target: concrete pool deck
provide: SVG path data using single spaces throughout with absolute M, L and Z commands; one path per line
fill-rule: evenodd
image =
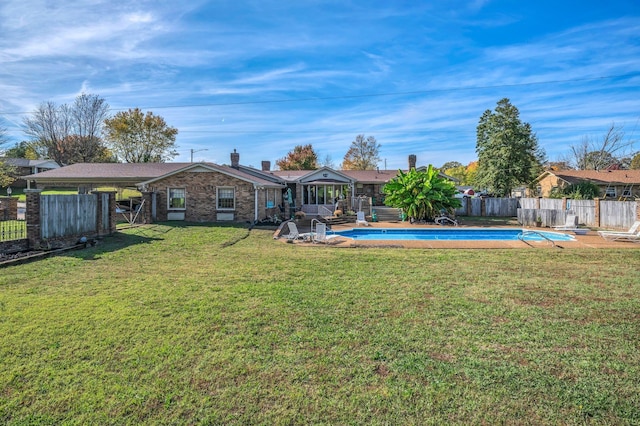
M 526 227 L 526 229 L 548 232 L 560 232 L 575 236 L 575 241 L 555 241 L 555 248 L 549 241 L 472 241 L 468 240 L 460 241 L 425 240 L 416 241 L 398 240 L 355 240 L 347 238 L 335 238 L 328 245 L 333 247 L 352 248 L 358 247 L 367 248 L 404 248 L 427 249 L 497 249 L 516 248 L 521 249 L 525 248 L 598 249 L 640 249 L 640 244 L 629 242 L 613 242 L 605 240 L 593 230 L 589 230 L 585 235 L 575 235 L 571 232 L 565 231 L 555 231 L 551 228 Z M 431 224 L 411 224 L 407 222 L 370 222 L 370 228 L 397 228 L 418 229 L 422 228 L 443 229 L 443 226 Z M 457 228 L 520 228 L 518 224 L 498 225 L 481 225 L 477 223 L 463 224 Z M 337 231 L 358 228 L 352 223 L 337 225 L 333 225 L 330 229 Z M 324 244 L 314 244 L 308 241 L 296 240 L 294 244 L 307 245 L 326 245 Z M 302 233 L 311 231 L 308 227 L 298 225 L 299 231 Z

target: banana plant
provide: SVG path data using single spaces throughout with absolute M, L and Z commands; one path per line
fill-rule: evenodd
M 406 172 L 399 170 L 398 175 L 385 185 L 383 191 L 385 195 L 385 205 L 400 208 L 407 217 L 413 220 L 430 220 L 440 215 L 442 211 L 452 213 L 456 208 L 461 206 L 461 201 L 454 196 L 458 191 L 453 183 L 440 177 L 436 169 L 430 164 L 426 170 L 420 171 L 413 169 Z

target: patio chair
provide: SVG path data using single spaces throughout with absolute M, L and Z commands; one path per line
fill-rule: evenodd
M 358 213 L 357 211 L 356 222 L 356 226 L 364 225 L 365 226 L 369 226 L 369 224 L 365 217 L 364 211 L 359 211 Z
M 337 238 L 342 237 L 339 235 L 327 234 L 327 227 L 325 223 L 316 223 L 315 233 L 313 233 L 313 243 L 328 243 Z
M 555 230 L 564 230 L 573 231 L 578 228 L 578 219 L 577 215 L 573 214 L 568 214 L 566 217 L 565 223 L 563 225 L 553 226 L 554 231 Z
M 287 240 L 292 241 L 301 238 L 300 234 L 296 225 L 293 221 L 288 221 L 287 224 L 289 230 L 289 234 L 286 235 Z
M 598 234 L 603 238 L 608 241 L 623 241 L 640 242 L 640 220 L 636 220 L 633 224 L 628 231 L 598 231 Z

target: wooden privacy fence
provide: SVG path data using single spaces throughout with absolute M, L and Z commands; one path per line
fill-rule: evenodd
M 111 191 L 96 191 L 90 194 L 64 195 L 42 195 L 40 190 L 26 190 L 27 201 L 26 206 L 27 238 L 29 242 L 29 248 L 54 248 L 67 246 L 75 244 L 80 237 L 93 238 L 114 233 L 116 221 L 115 192 Z
M 94 233 L 97 229 L 97 206 L 98 202 L 96 194 L 79 195 L 50 195 L 42 196 L 40 206 L 41 228 L 41 238 L 46 239 L 57 238 L 72 235 L 80 235 L 86 233 Z
M 455 214 L 459 216 L 517 217 L 520 224 L 527 226 L 533 226 L 537 224 L 537 219 L 541 219 L 542 226 L 550 226 L 564 225 L 567 213 L 577 214 L 579 224 L 586 226 L 619 229 L 629 228 L 635 220 L 640 220 L 640 202 L 635 201 L 584 200 L 540 198 L 472 198 L 465 197 L 461 200 L 463 206 L 455 210 Z
M 619 229 L 628 229 L 635 220 L 640 220 L 640 202 L 634 201 L 612 201 L 596 199 L 591 200 L 554 199 L 542 198 L 521 198 L 517 215 L 519 223 L 526 226 L 536 225 L 537 219 L 541 219 L 542 226 L 549 227 L 563 225 L 567 214 L 577 214 L 579 224 L 584 226 Z
M 465 197 L 461 199 L 462 206 L 454 211 L 456 215 L 465 216 L 484 216 L 507 217 L 514 217 L 517 215 L 518 203 L 519 199 L 515 198 L 475 198 Z

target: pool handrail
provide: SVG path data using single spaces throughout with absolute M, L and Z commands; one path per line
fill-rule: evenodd
M 524 237 L 528 234 L 532 234 L 537 235 L 551 243 L 553 247 L 557 247 L 554 241 L 539 231 L 527 229 L 522 229 L 522 230 L 518 235 L 518 239 L 519 239 L 524 242 L 525 242 Z

